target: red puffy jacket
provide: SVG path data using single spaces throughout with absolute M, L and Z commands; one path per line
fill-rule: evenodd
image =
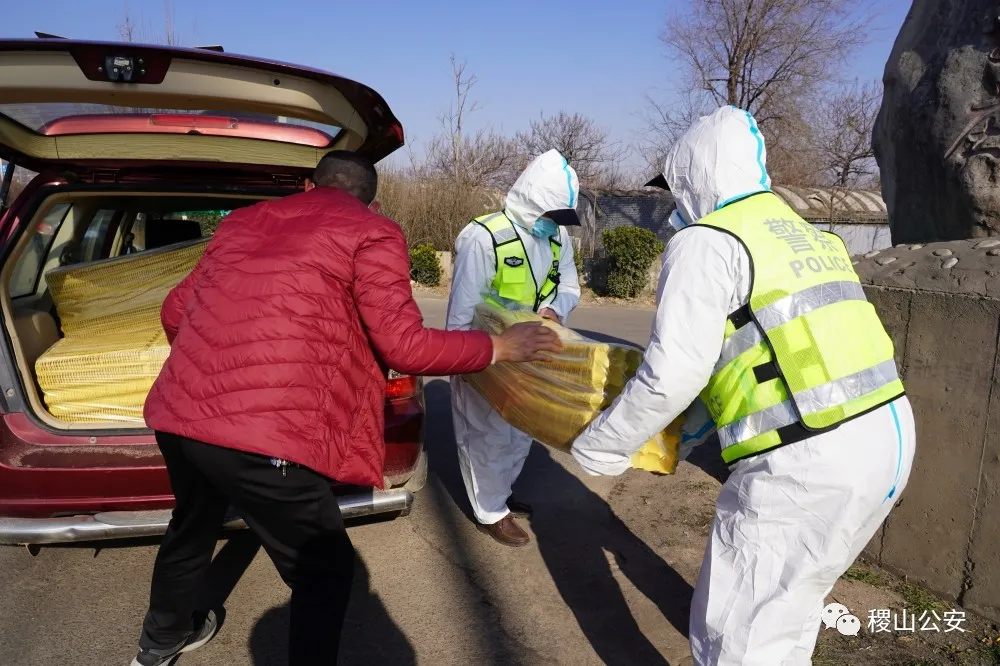
M 345 192 L 321 186 L 307 192 L 237 210 L 224 219 L 195 269 L 169 294 L 162 307 L 162 322 L 172 349 L 145 403 L 144 416 L 150 428 L 229 448 L 289 460 L 343 483 L 383 487 L 385 366 L 407 374 L 440 376 L 480 371 L 492 362 L 492 340 L 483 332 L 448 332 L 425 328 L 410 288 L 408 251 L 401 229 Z

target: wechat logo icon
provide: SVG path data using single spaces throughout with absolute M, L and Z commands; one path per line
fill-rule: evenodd
M 845 636 L 856 636 L 860 633 L 861 625 L 859 618 L 851 614 L 846 606 L 838 603 L 832 603 L 823 608 L 822 620 L 826 628 L 835 628 L 841 634 Z

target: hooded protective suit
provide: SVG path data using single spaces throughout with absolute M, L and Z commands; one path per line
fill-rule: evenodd
M 906 484 L 915 447 L 913 417 L 905 396 L 825 433 L 736 462 L 717 500 L 716 513 L 692 604 L 690 639 L 695 664 L 809 665 L 820 625 L 824 598 L 878 529 Z M 590 474 L 617 475 L 628 469 L 631 455 L 653 434 L 688 410 L 681 456 L 710 436 L 713 425 L 697 396 L 706 385 L 722 350 L 727 316 L 748 303 L 751 284 L 750 256 L 738 240 L 717 230 L 696 225 L 672 237 L 665 251 L 653 329 L 642 367 L 617 400 L 580 435 L 571 453 Z M 682 229 L 738 198 L 770 189 L 764 142 L 751 115 L 727 106 L 699 120 L 670 150 L 663 175 L 678 204 L 670 223 Z
M 483 524 L 495 524 L 509 513 L 506 503 L 532 444 L 531 437 L 511 427 L 490 406 L 462 377 L 451 377 L 453 418 L 460 467 L 476 519 Z M 511 221 L 524 246 L 537 285 L 542 285 L 553 261 L 553 255 L 548 236 L 534 236 L 530 231 L 545 212 L 574 209 L 578 197 L 579 185 L 577 175 L 558 151 L 551 150 L 533 160 L 508 192 L 504 212 Z M 456 239 L 456 256 L 446 326 L 450 330 L 468 330 L 472 324 L 475 307 L 488 297 L 496 272 L 496 256 L 491 234 L 479 224 L 469 224 Z M 560 280 L 557 292 L 540 303 L 539 309 L 551 308 L 563 322 L 579 302 L 580 289 L 571 240 L 565 227 L 558 227 L 562 248 L 559 266 Z

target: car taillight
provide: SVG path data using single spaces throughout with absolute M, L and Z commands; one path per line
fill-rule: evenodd
M 152 125 L 178 127 L 222 129 L 234 129 L 238 128 L 238 121 L 232 118 L 212 116 L 207 116 L 188 114 L 158 114 L 150 116 L 149 123 Z
M 390 371 L 386 387 L 386 399 L 393 400 L 412 397 L 418 393 L 418 378 L 397 373 L 394 371 Z

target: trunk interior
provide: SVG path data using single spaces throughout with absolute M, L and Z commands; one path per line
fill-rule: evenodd
M 20 209 L 22 231 L 0 271 L 0 299 L 15 361 L 23 383 L 31 413 L 49 428 L 61 430 L 116 431 L 147 428 L 141 416 L 144 400 L 170 349 L 159 321 L 159 309 L 166 294 L 194 267 L 219 221 L 227 212 L 271 197 L 265 194 L 243 195 L 189 192 L 123 191 L 119 187 L 114 193 L 91 191 L 58 191 L 40 195 L 36 201 Z

